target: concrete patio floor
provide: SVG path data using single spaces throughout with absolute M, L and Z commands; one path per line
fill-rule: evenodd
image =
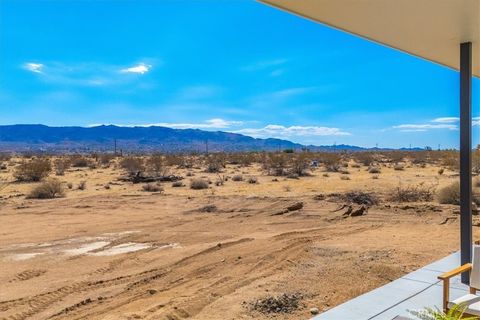
M 311 319 L 318 320 L 368 320 L 372 319 L 379 320 L 391 320 L 401 316 L 409 318 L 414 318 L 407 310 L 419 310 L 425 307 L 437 307 L 441 310 L 442 300 L 442 283 L 436 277 L 445 272 L 460 266 L 460 253 L 457 252 L 408 274 L 394 281 L 346 302 L 323 313 Z M 468 287 L 460 282 L 460 276 L 451 279 L 450 298 L 451 300 L 468 293 Z

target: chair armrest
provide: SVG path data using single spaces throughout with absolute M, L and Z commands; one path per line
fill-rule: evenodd
M 472 269 L 472 265 L 471 263 L 467 263 L 457 268 L 447 272 L 437 277 L 441 280 L 446 280 L 451 278 L 462 273 L 469 271 Z

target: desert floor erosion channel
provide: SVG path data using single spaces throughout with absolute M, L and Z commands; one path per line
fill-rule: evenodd
M 61 156 L 2 156 L 0 176 L 0 319 L 307 319 L 315 307 L 321 312 L 349 299 L 388 282 L 458 249 L 457 160 L 455 152 L 398 152 L 337 154 L 284 153 L 223 155 L 114 157 L 105 155 Z M 474 216 L 474 236 L 478 241 L 480 220 Z

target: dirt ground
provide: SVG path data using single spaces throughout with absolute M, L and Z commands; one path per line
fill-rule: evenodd
M 258 178 L 258 184 L 229 180 L 222 186 L 211 184 L 208 190 L 189 189 L 185 170 L 177 170 L 176 174 L 184 176 L 185 187 L 173 188 L 170 183 L 163 183 L 164 192 L 144 192 L 141 184 L 118 181 L 121 171 L 113 168 L 71 168 L 60 180 L 74 184 L 63 199 L 33 200 L 24 198 L 34 183 L 13 183 L 0 191 L 0 319 L 226 319 L 309 319 L 311 308 L 316 307 L 322 312 L 457 250 L 459 246 L 458 206 L 440 205 L 435 201 L 419 203 L 393 203 L 385 200 L 389 191 L 397 186 L 423 183 L 439 188 L 459 179 L 453 171 L 438 175 L 438 167 L 428 165 L 424 168 L 407 166 L 402 172 L 386 166 L 375 180 L 365 167 L 350 169 L 349 180 L 342 180 L 343 174 L 314 171 L 312 176 L 292 179 L 264 175 L 259 167 L 239 168 L 230 165 L 221 175 L 241 174 Z M 351 190 L 373 191 L 381 197 L 380 203 L 369 208 L 364 215 L 353 217 L 343 215 L 345 202 L 328 194 L 345 192 Z M 296 297 L 292 309 L 259 308 L 264 299 L 284 294 Z M 194 175 L 214 181 L 219 177 L 196 168 Z M 11 171 L 0 171 L 0 178 L 11 179 Z M 85 191 L 75 187 L 82 180 L 88 181 Z M 475 240 L 480 235 L 475 226 Z

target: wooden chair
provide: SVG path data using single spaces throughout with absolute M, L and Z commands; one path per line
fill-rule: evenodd
M 455 305 L 461 305 L 466 307 L 464 316 L 480 316 L 480 296 L 476 294 L 480 287 L 480 246 L 475 245 L 473 249 L 473 261 L 441 275 L 437 278 L 443 281 L 443 310 L 446 312 Z M 470 272 L 470 293 L 460 297 L 451 301 L 449 300 L 450 278 L 466 272 Z

